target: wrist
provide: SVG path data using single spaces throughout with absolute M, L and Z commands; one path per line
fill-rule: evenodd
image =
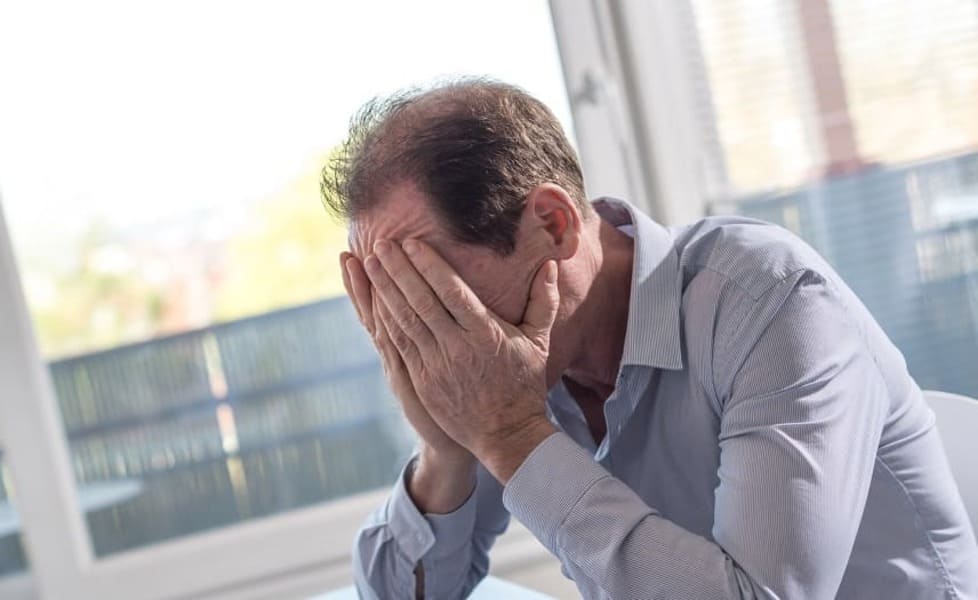
M 457 456 L 437 452 L 422 446 L 407 483 L 407 491 L 421 513 L 429 514 L 445 514 L 453 512 L 463 505 L 472 493 L 476 483 L 476 470 L 477 464 L 473 456 Z
M 452 450 L 442 450 L 422 442 L 418 450 L 418 462 L 434 470 L 451 474 L 464 473 L 474 469 L 477 463 L 475 456 L 463 447 L 459 446 Z
M 479 455 L 479 459 L 492 474 L 501 484 L 505 485 L 534 449 L 558 430 L 545 416 L 541 415 L 527 421 L 518 428 L 491 441 Z

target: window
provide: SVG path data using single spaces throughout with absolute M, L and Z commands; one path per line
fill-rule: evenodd
M 572 137 L 573 129 L 547 2 L 540 0 L 475 5 L 435 0 L 424 2 L 173 3 L 150 5 L 121 2 L 25 3 L 3 8 L 0 24 L 0 75 L 7 91 L 0 100 L 0 189 L 22 287 L 58 410 L 63 437 L 51 450 L 56 459 L 62 445 L 74 482 L 62 505 L 75 507 L 82 531 L 69 538 L 71 575 L 36 566 L 52 597 L 139 597 L 155 579 L 160 595 L 185 596 L 257 576 L 243 559 L 235 566 L 208 568 L 194 580 L 164 576 L 177 559 L 160 544 L 184 542 L 181 563 L 214 554 L 210 538 L 243 555 L 263 549 L 232 536 L 248 522 L 292 512 L 298 525 L 303 509 L 391 485 L 414 444 L 386 387 L 378 359 L 342 291 L 337 254 L 346 247 L 346 229 L 328 219 L 318 197 L 319 169 L 343 138 L 350 115 L 372 96 L 454 74 L 484 74 L 523 86 L 553 108 Z M 303 543 L 279 543 L 283 554 L 269 559 L 281 573 L 347 550 L 350 542 L 326 517 L 302 531 Z M 16 539 L 0 538 L 0 568 L 23 568 Z M 31 473 L 34 490 L 60 490 L 57 473 Z M 24 410 L 21 397 L 0 397 L 11 411 Z M 193 537 L 216 529 L 229 532 L 221 538 Z
M 978 346 L 978 103 L 978 4 L 954 0 L 919 3 L 866 0 L 853 1 L 693 0 L 696 32 L 706 67 L 700 84 L 709 88 L 714 120 L 700 122 L 701 129 L 713 132 L 726 167 L 722 185 L 709 199 L 713 212 L 732 212 L 775 222 L 799 233 L 834 265 L 905 355 L 910 370 L 922 387 L 978 396 L 978 374 L 972 369 Z

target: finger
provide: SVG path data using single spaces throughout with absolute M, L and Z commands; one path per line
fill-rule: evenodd
M 353 282 L 350 272 L 351 268 L 356 268 L 352 264 L 348 264 L 351 260 L 355 260 L 358 267 L 360 261 L 356 260 L 350 252 L 340 252 L 340 272 L 343 276 L 343 286 L 346 290 L 346 295 L 350 298 L 350 302 L 357 313 L 357 318 L 370 335 L 373 335 L 373 319 L 366 316 L 356 292 L 353 287 Z
M 389 369 L 398 369 L 403 367 L 403 361 L 396 347 L 394 346 L 382 317 L 382 309 L 378 307 L 373 312 L 373 326 L 376 333 L 374 337 L 376 346 Z
M 411 263 L 430 286 L 442 304 L 461 327 L 469 331 L 475 330 L 485 325 L 487 318 L 487 310 L 478 297 L 457 273 L 433 248 L 418 240 L 406 240 L 403 247 Z
M 435 335 L 449 335 L 457 332 L 458 327 L 455 321 L 442 304 L 439 298 L 409 260 L 400 246 L 387 240 L 380 240 L 374 245 L 375 252 L 385 269 L 414 311 Z
M 425 323 L 406 300 L 400 290 L 385 269 L 376 256 L 372 255 L 366 258 L 364 266 L 374 291 L 386 308 L 390 318 L 385 320 L 398 325 L 400 331 L 407 335 L 418 349 L 424 353 L 437 351 L 437 342 Z M 395 342 L 399 341 L 392 335 L 391 340 Z
M 357 313 L 359 320 L 366 326 L 361 312 L 353 292 L 346 264 L 347 260 L 351 255 L 347 252 L 341 252 L 339 259 L 340 269 L 343 283 L 346 293 L 354 307 Z
M 348 282 L 348 293 L 352 292 L 352 296 L 362 323 L 373 336 L 374 330 L 374 321 L 372 313 L 372 295 L 370 282 L 359 260 L 354 255 L 349 255 L 344 264 L 345 283 Z
M 559 292 L 557 284 L 557 265 L 555 261 L 549 260 L 538 270 L 531 286 L 530 295 L 520 328 L 526 336 L 540 343 L 546 348 L 549 344 L 550 331 L 555 320 L 559 304 Z
M 382 302 L 378 302 L 374 314 L 379 345 L 383 346 L 382 351 L 385 360 L 390 360 L 390 368 L 399 368 L 405 370 L 410 378 L 410 370 L 406 364 L 410 364 L 414 369 L 421 365 L 422 358 L 416 347 L 409 336 L 398 326 L 395 320 Z
M 381 356 L 386 375 L 392 386 L 409 385 L 413 392 L 413 381 L 400 351 L 392 340 L 388 325 L 384 320 L 383 304 L 378 301 L 372 312 L 374 323 L 374 342 Z M 412 393 L 397 393 L 398 398 L 404 408 L 408 408 L 406 403 L 412 400 Z M 413 346 L 406 335 L 402 334 L 402 344 L 405 348 L 405 352 L 411 353 Z M 397 327 L 391 323 L 390 328 Z

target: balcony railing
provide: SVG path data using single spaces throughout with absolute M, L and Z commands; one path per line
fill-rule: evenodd
M 380 361 L 346 298 L 337 298 L 52 362 L 50 368 L 81 492 L 112 482 L 138 483 L 139 491 L 86 515 L 97 554 L 101 555 L 315 503 L 390 484 L 409 453 L 413 441 L 386 386 Z

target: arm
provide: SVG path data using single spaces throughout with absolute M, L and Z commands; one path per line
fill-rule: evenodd
M 423 514 L 408 494 L 408 484 L 418 457 L 409 462 L 388 500 L 369 517 L 355 539 L 353 552 L 355 583 L 362 598 L 465 598 L 487 573 L 489 561 L 488 553 L 497 536 L 504 532 L 510 517 L 501 504 L 501 487 L 483 468 L 479 466 L 475 488 L 461 506 L 447 514 Z
M 887 391 L 874 362 L 843 303 L 816 275 L 799 273 L 772 289 L 740 323 L 768 323 L 756 339 L 745 339 L 739 325 L 719 323 L 731 333 L 716 338 L 715 374 L 722 403 L 720 442 L 721 453 L 712 542 L 684 530 L 665 519 L 564 435 L 553 434 L 528 457 L 504 489 L 504 505 L 562 560 L 586 596 L 620 598 L 833 598 L 843 575 L 863 511 L 887 404 Z

